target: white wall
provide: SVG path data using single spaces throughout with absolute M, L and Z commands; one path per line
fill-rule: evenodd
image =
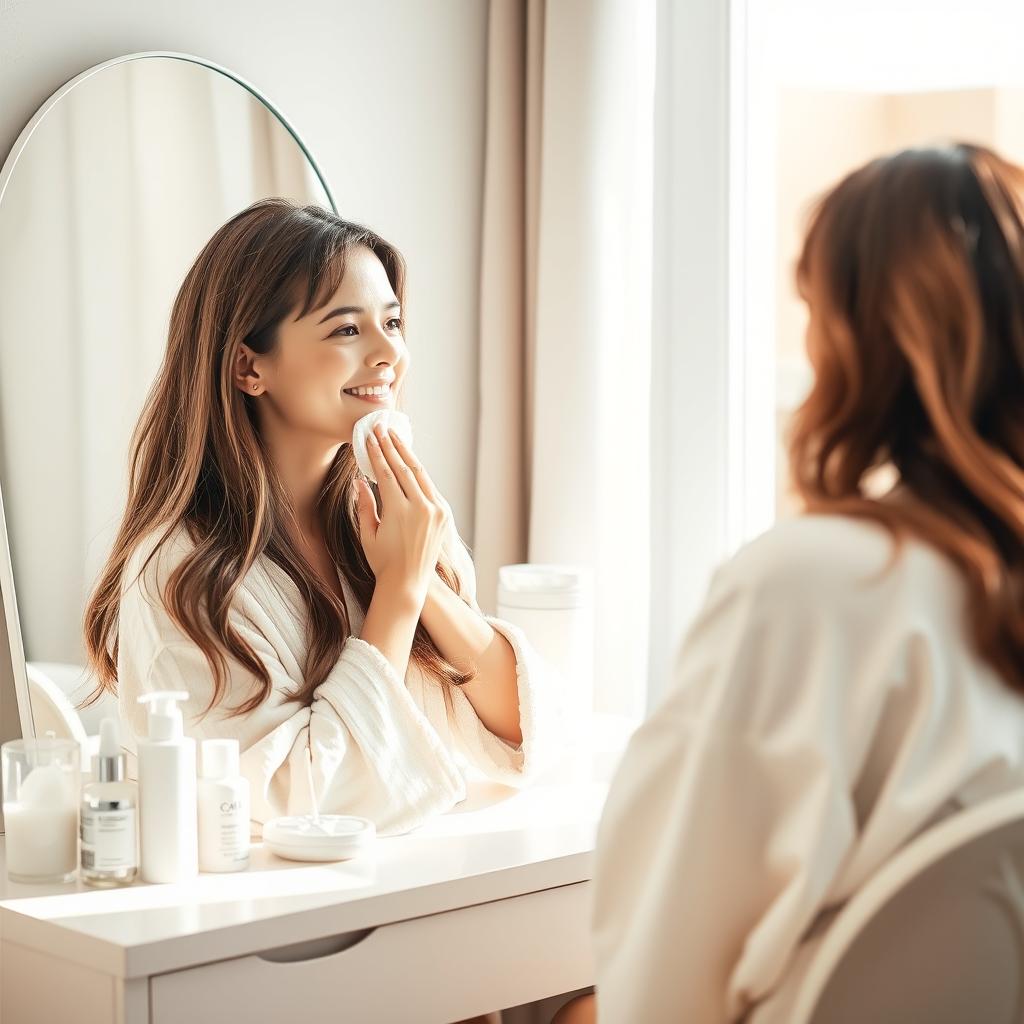
M 477 281 L 483 160 L 486 3 L 481 0 L 309 0 L 279 6 L 266 0 L 178 0 L 174 4 L 113 0 L 84 4 L 71 0 L 0 0 L 0 162 L 38 106 L 61 84 L 88 67 L 120 54 L 149 50 L 190 52 L 229 68 L 258 87 L 292 123 L 321 166 L 342 216 L 366 223 L 399 246 L 409 262 L 408 339 L 414 357 L 408 408 L 416 423 L 420 454 L 452 505 L 466 539 L 472 544 L 473 442 L 476 420 Z

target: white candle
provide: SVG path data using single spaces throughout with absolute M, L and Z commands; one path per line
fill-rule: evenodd
M 78 802 L 73 783 L 61 769 L 54 765 L 44 765 L 30 771 L 22 784 L 16 801 L 6 803 L 3 810 L 6 827 L 6 854 L 8 874 L 23 879 L 53 880 L 75 873 L 78 859 Z

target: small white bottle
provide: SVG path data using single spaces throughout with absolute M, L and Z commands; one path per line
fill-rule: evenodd
M 84 882 L 94 887 L 113 887 L 131 885 L 138 873 L 138 788 L 134 782 L 125 781 L 125 757 L 120 745 L 117 719 L 108 717 L 101 721 L 99 754 L 94 760 L 94 781 L 83 786 L 80 813 L 80 873 Z
M 138 766 L 140 801 L 141 870 L 143 880 L 155 883 L 171 883 L 188 881 L 198 875 L 196 744 L 194 739 L 184 735 L 182 714 L 177 702 L 187 700 L 188 692 L 155 691 L 141 695 L 138 702 L 149 705 L 147 739 L 138 741 Z
M 240 774 L 239 741 L 231 739 L 212 739 L 201 742 L 202 764 L 198 793 L 199 869 L 208 872 L 229 872 L 246 870 L 249 865 L 250 833 L 250 782 Z

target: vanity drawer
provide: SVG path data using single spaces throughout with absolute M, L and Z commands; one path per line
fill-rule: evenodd
M 221 1024 L 225 1020 L 245 1020 L 247 1024 L 299 1019 L 305 1024 L 433 1024 L 440 1024 L 593 985 L 590 927 L 591 882 L 583 882 L 386 925 L 365 932 L 344 934 L 153 977 L 150 982 L 151 1024 Z

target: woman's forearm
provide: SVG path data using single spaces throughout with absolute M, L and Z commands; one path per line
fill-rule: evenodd
M 442 655 L 460 670 L 473 673 L 473 678 L 461 687 L 484 726 L 492 733 L 514 744 L 522 743 L 515 651 L 506 638 L 492 627 L 481 614 L 467 604 L 439 579 L 430 583 L 421 614 L 422 622 Z
M 383 581 L 378 581 L 371 599 L 359 638 L 376 647 L 396 671 L 399 677 L 404 680 L 408 666 L 410 653 L 423 602 L 410 588 L 400 585 L 391 585 Z

